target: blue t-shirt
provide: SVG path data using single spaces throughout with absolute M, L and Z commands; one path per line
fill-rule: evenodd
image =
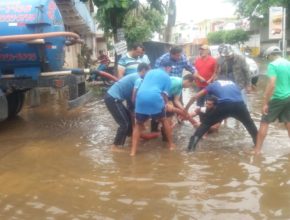
M 143 81 L 143 78 L 140 77 L 140 78 L 136 80 L 134 85 L 134 89 L 139 89 L 139 88 L 141 85 Z
M 157 114 L 161 112 L 165 106 L 164 100 L 162 96 L 162 94 L 164 94 L 168 96 L 170 89 L 171 85 L 171 81 L 169 76 L 167 72 L 165 70 L 161 69 L 154 69 L 152 70 L 151 70 L 146 74 L 144 79 L 138 90 L 136 98 L 135 112 L 140 114 L 144 114 L 148 115 Z
M 107 91 L 109 95 L 110 95 L 114 98 L 120 100 L 125 100 L 129 102 L 131 101 L 132 93 L 134 87 L 135 81 L 139 79 L 140 77 L 138 73 L 133 73 L 122 78 L 118 81 L 114 83 L 108 91 Z
M 218 103 L 233 102 L 243 102 L 242 94 L 241 93 L 240 89 L 234 82 L 225 80 L 218 80 L 208 85 L 205 89 L 208 93 L 210 95 L 212 95 L 218 98 Z
M 132 57 L 128 54 L 127 54 L 123 56 L 122 56 L 118 62 L 118 65 L 125 69 L 124 76 L 127 75 L 134 73 L 138 72 L 137 71 L 138 66 L 141 62 L 142 61 L 138 58 L 134 58 Z

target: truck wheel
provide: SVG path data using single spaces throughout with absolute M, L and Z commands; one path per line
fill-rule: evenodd
M 21 110 L 23 106 L 24 102 L 25 96 L 24 92 L 14 92 L 6 96 L 7 99 L 8 105 L 8 118 L 11 118 L 16 116 Z

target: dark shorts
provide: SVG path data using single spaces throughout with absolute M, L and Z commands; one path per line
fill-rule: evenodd
M 169 118 L 174 116 L 176 114 L 173 112 L 166 112 L 166 117 Z
M 164 118 L 166 116 L 165 109 L 163 109 L 162 112 L 155 114 L 150 115 L 138 113 L 137 112 L 135 117 L 136 117 L 137 124 L 138 123 L 143 123 L 150 118 L 153 120 L 158 120 Z
M 282 100 L 274 99 L 269 102 L 269 106 L 268 113 L 267 115 L 262 115 L 262 122 L 270 123 L 276 121 L 274 120 L 279 119 L 279 122 L 290 122 L 290 97 L 287 98 Z

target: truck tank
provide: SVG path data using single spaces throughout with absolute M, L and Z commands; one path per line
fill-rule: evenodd
M 64 59 L 65 53 L 64 48 L 67 42 L 73 43 L 79 41 L 79 37 L 77 34 L 65 31 L 63 20 L 60 12 L 54 0 L 9 0 L 0 2 L 0 100 L 0 120 L 16 115 L 21 109 L 24 99 L 24 93 L 31 89 L 39 87 L 61 87 L 68 86 L 70 95 L 69 101 L 78 100 L 86 94 L 84 71 L 77 69 L 75 75 L 73 70 L 67 71 L 63 71 Z
M 57 71 L 61 69 L 64 63 L 64 55 L 65 37 L 52 37 L 50 38 L 46 38 L 44 43 L 41 46 L 33 44 L 33 41 L 29 42 L 29 40 L 25 41 L 28 43 L 19 43 L 20 38 L 17 43 L 12 42 L 8 42 L 0 48 L 0 74 L 15 74 L 15 76 L 27 76 L 36 78 L 41 71 Z M 1 31 L 0 36 L 37 34 L 41 33 L 64 32 L 64 26 L 61 14 L 56 4 L 53 0 L 44 0 L 40 1 L 30 0 L 21 1 L 17 0 L 11 0 L 0 3 L 0 27 Z M 36 35 L 34 39 L 38 39 Z

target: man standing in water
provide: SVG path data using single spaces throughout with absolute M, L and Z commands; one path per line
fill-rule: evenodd
M 281 51 L 279 47 L 273 46 L 267 49 L 265 53 L 266 58 L 271 61 L 268 66 L 267 75 L 269 79 L 264 95 L 262 111 L 262 117 L 258 133 L 257 140 L 254 151 L 255 154 L 260 154 L 263 143 L 268 131 L 269 123 L 273 122 L 277 119 L 279 119 L 279 122 L 285 123 L 286 128 L 288 131 L 288 135 L 290 138 L 290 62 L 285 59 L 281 57 Z
M 215 59 L 210 55 L 210 53 L 208 45 L 204 44 L 199 49 L 200 56 L 195 60 L 195 66 L 200 76 L 202 76 L 206 81 L 207 82 L 202 82 L 197 78 L 196 80 L 197 92 L 201 91 L 203 89 L 210 83 L 215 79 L 215 76 L 217 68 L 217 63 Z M 196 105 L 200 107 L 203 107 L 205 103 L 205 98 L 207 97 L 200 97 L 202 98 L 198 99 Z
M 138 67 L 138 73 L 133 73 L 124 77 L 112 85 L 112 86 L 107 92 L 105 96 L 105 103 L 107 108 L 117 123 L 118 123 L 119 127 L 115 136 L 114 144 L 111 149 L 116 150 L 124 145 L 127 136 L 132 134 L 132 123 L 130 110 L 131 112 L 133 108 L 132 99 L 132 94 L 135 82 L 141 77 L 142 78 L 146 73 L 149 69 L 148 65 L 144 63 L 140 63 Z M 125 100 L 127 103 L 127 108 L 123 103 Z
M 257 129 L 251 117 L 243 100 L 242 95 L 240 89 L 234 82 L 227 80 L 218 80 L 208 85 L 205 89 L 204 89 L 199 92 L 191 98 L 186 107 L 187 111 L 194 101 L 195 101 L 202 96 L 205 96 L 206 94 L 217 97 L 218 101 L 216 108 L 213 109 L 201 123 L 191 138 L 188 146 L 188 150 L 194 150 L 198 142 L 205 133 L 209 131 L 210 127 L 216 124 L 229 117 L 233 117 L 238 120 L 242 122 L 251 136 L 254 143 L 256 143 Z
M 236 83 L 239 87 L 241 90 L 242 95 L 243 99 L 247 106 L 247 95 L 246 93 L 250 91 L 250 80 L 249 69 L 247 64 L 245 58 L 235 53 L 230 45 L 226 44 L 220 47 L 220 51 L 221 57 L 219 60 L 219 64 L 217 74 L 217 79 L 222 80 L 230 80 Z
M 153 120 L 157 120 L 161 122 L 164 128 L 168 141 L 168 145 L 169 149 L 173 149 L 175 146 L 173 143 L 173 138 L 172 138 L 170 125 L 168 119 L 166 118 L 165 107 L 168 101 L 168 95 L 170 91 L 171 86 L 171 82 L 170 78 L 168 74 L 171 70 L 171 64 L 168 62 L 162 62 L 160 68 L 156 69 L 150 70 L 147 74 L 137 92 L 135 110 L 136 123 L 133 129 L 132 142 L 131 152 L 130 155 L 135 156 L 141 132 L 144 126 L 144 123 L 150 118 Z
M 183 69 L 185 69 L 193 74 L 195 73 L 195 70 L 191 63 L 187 60 L 186 56 L 182 53 L 182 48 L 178 47 L 175 46 L 170 49 L 170 52 L 164 54 L 156 60 L 155 65 L 156 69 L 157 68 L 161 67 L 161 63 L 167 62 L 170 63 L 172 67 L 170 72 L 170 76 L 174 76 L 179 77 L 181 78 L 183 73 Z

